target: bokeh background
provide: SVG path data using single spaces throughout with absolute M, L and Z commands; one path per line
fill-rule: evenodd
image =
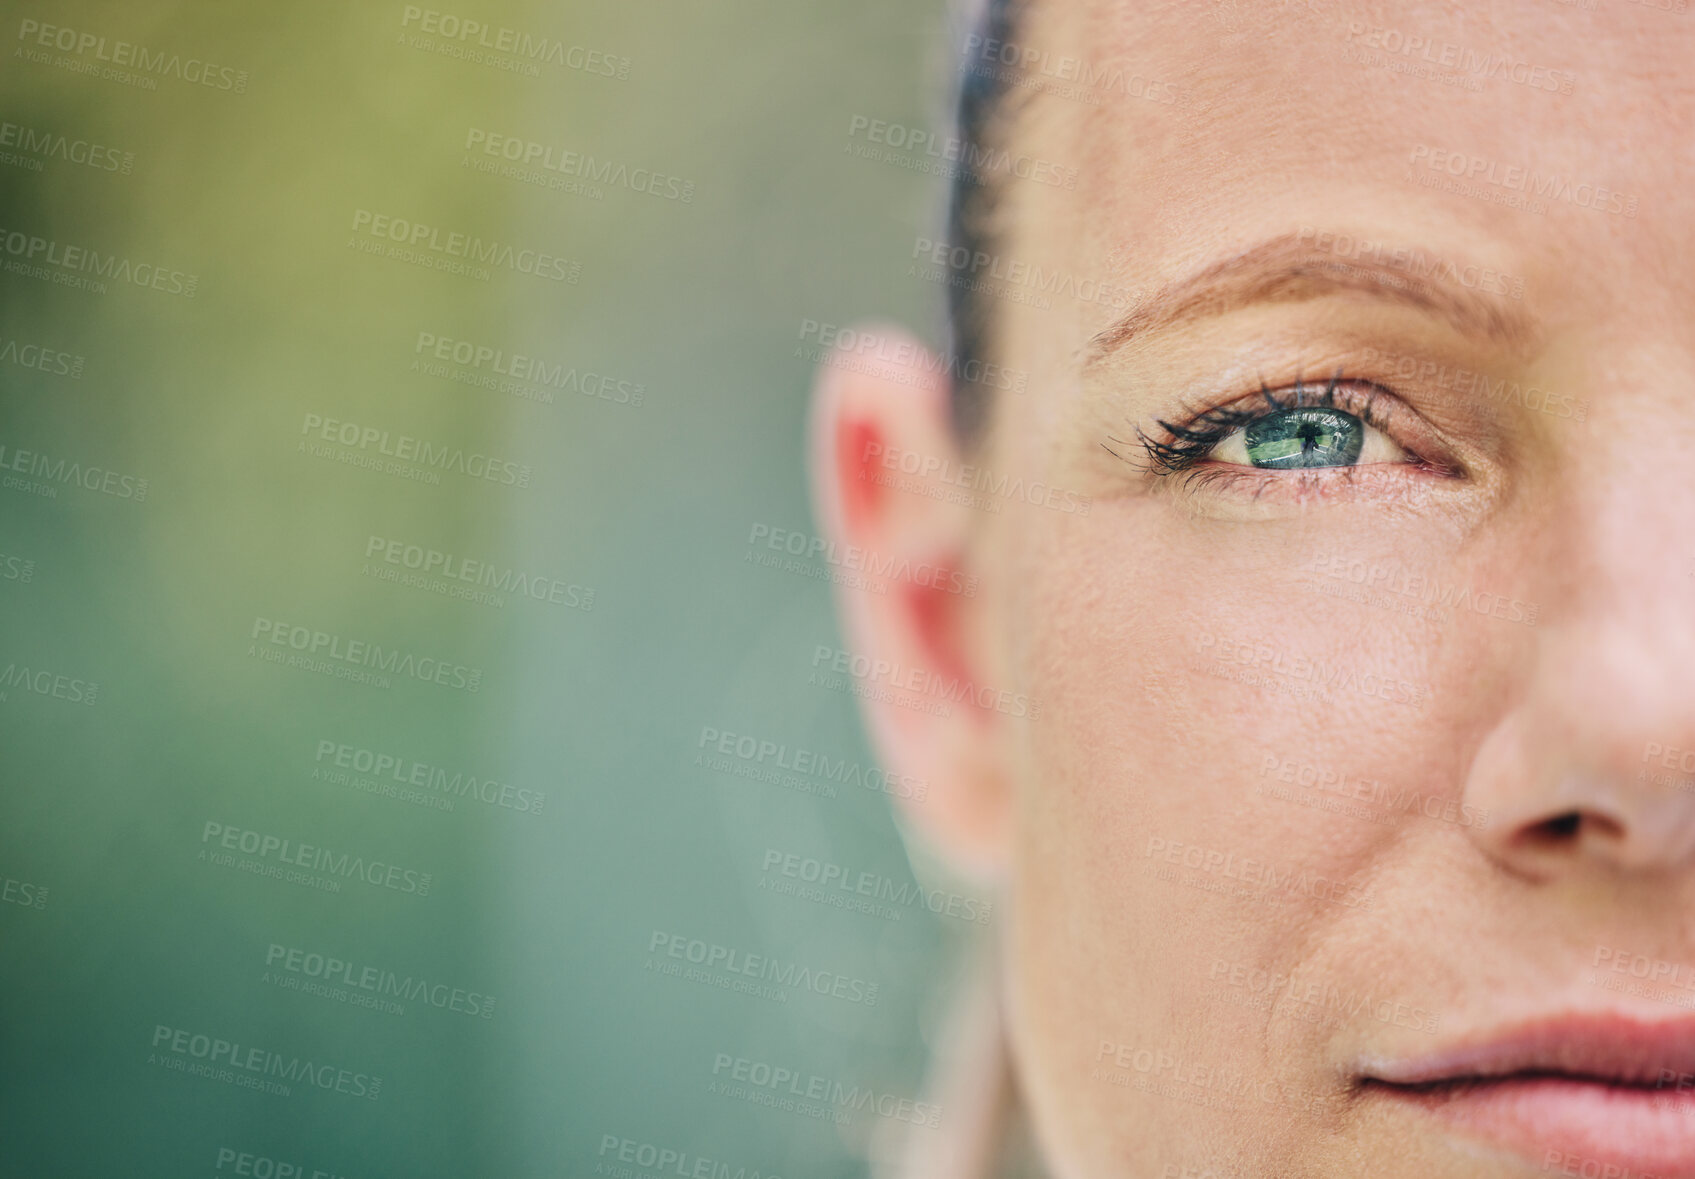
M 916 236 L 935 233 L 944 184 L 919 154 L 867 159 L 857 119 L 936 128 L 963 38 L 939 0 L 871 0 L 850 6 L 733 0 L 702 6 L 451 0 L 451 6 L 58 2 L 0 6 L 0 893 L 0 1171 L 12 1175 L 642 1176 L 707 1162 L 712 1175 L 866 1175 L 918 1097 L 948 965 L 974 924 L 927 911 L 842 681 L 819 679 L 815 652 L 840 645 L 823 564 L 761 565 L 758 528 L 811 531 L 802 442 L 819 325 L 890 316 L 935 339 L 942 291 L 907 274 Z M 754 995 L 665 971 L 691 941 L 855 981 L 848 999 L 793 985 Z M 753 762 L 715 752 L 725 732 L 850 763 L 847 777 L 746 775 Z M 810 860 L 876 875 L 886 903 L 867 913 L 788 893 Z M 775 1084 L 732 1084 L 787 1068 L 825 1097 L 785 1105 Z M 456 234 L 498 245 L 481 272 L 460 273 Z M 448 454 L 440 465 L 390 456 L 405 435 Z M 534 154 L 528 174 L 501 173 L 511 142 Z M 445 555 L 430 579 L 408 566 L 430 551 Z

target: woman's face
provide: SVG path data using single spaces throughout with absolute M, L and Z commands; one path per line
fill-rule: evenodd
M 968 67 L 1020 60 L 1025 98 L 1002 147 L 1063 170 L 1007 183 L 990 260 L 964 266 L 993 320 L 993 360 L 1027 387 L 999 393 L 981 446 L 943 458 L 1059 494 L 987 493 L 994 509 L 951 513 L 910 487 L 846 504 L 838 527 L 869 546 L 946 553 L 979 577 L 979 595 L 844 596 L 855 635 L 876 650 L 958 671 L 1034 703 L 1035 717 L 988 707 L 946 723 L 888 702 L 871 708 L 886 755 L 955 784 L 920 821 L 999 867 L 1005 883 L 1003 958 L 1011 1051 L 1042 1145 L 1061 1176 L 1695 1175 L 1695 647 L 1695 12 L 1631 2 L 1358 5 L 1343 13 L 1311 4 L 1036 4 L 1012 49 L 967 46 Z M 833 408 L 838 478 L 865 480 L 857 450 L 945 450 L 925 395 L 858 395 L 851 376 Z

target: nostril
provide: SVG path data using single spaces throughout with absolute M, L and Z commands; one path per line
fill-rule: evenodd
M 1524 843 L 1545 848 L 1573 843 L 1586 832 L 1592 838 L 1598 835 L 1616 840 L 1624 834 L 1623 827 L 1610 816 L 1592 811 L 1575 810 L 1556 815 L 1536 824 L 1528 826 L 1521 832 L 1519 838 Z
M 1585 816 L 1579 811 L 1571 811 L 1556 815 L 1534 824 L 1527 824 L 1518 832 L 1516 842 L 1529 848 L 1550 850 L 1574 844 L 1583 828 Z

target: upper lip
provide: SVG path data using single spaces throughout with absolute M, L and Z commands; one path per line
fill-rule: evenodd
M 1550 1016 L 1521 1023 L 1417 1057 L 1371 1060 L 1358 1070 L 1365 1079 L 1404 1087 L 1456 1082 L 1497 1080 L 1516 1075 L 1555 1075 L 1628 1086 L 1695 1086 L 1695 1018 L 1648 1020 L 1613 1014 L 1585 1013 Z

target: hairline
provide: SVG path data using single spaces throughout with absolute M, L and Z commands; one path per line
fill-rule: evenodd
M 993 388 L 966 375 L 986 369 L 991 320 L 989 303 L 968 284 L 949 283 L 946 288 L 947 318 L 950 340 L 950 420 L 960 444 L 968 448 L 978 444 L 986 433 L 993 408 Z M 1006 78 L 1011 66 L 975 70 L 967 53 L 960 64 L 954 131 L 963 145 L 984 146 L 1006 129 L 1002 113 L 1010 90 Z M 1003 196 L 1006 178 L 961 165 L 952 178 L 948 200 L 946 240 L 955 246 L 987 251 L 993 237 L 987 228 L 994 209 Z M 983 40 L 1014 41 L 1027 0 L 982 0 L 981 10 L 971 27 Z

